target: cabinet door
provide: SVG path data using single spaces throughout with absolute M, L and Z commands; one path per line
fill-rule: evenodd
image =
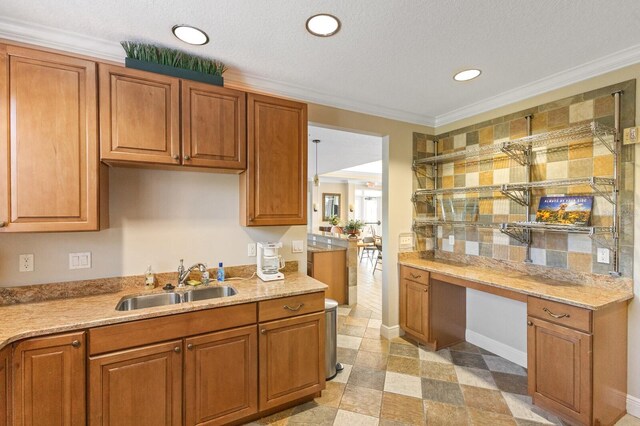
M 100 103 L 100 135 L 101 157 L 104 161 L 167 164 L 180 164 L 180 148 L 179 79 L 142 71 L 115 66 L 99 64 Z
M 0 426 L 6 426 L 10 424 L 9 418 L 10 398 L 9 400 L 10 392 L 9 393 L 10 385 L 9 379 L 10 375 L 10 347 L 7 347 L 0 351 Z
M 592 336 L 588 334 L 528 316 L 528 380 L 529 392 L 532 396 L 535 404 L 551 410 L 584 424 L 590 424 L 591 414 L 591 394 Z
M 0 230 L 7 232 L 81 231 L 98 229 L 99 195 L 99 173 L 97 127 L 96 66 L 94 62 L 35 50 L 0 44 L 0 108 L 0 216 Z
M 34 426 L 43 425 L 69 426 L 86 424 L 85 407 L 85 340 L 83 332 L 54 336 L 29 339 L 15 345 L 12 358 L 13 372 L 13 426 Z
M 400 289 L 400 320 L 402 329 L 413 337 L 425 343 L 429 341 L 429 286 L 405 279 L 402 279 Z
M 173 341 L 104 355 L 89 359 L 89 424 L 93 426 L 121 425 L 126 426 L 177 426 L 182 424 L 182 341 Z
M 186 339 L 187 350 L 185 354 L 185 407 L 186 425 L 222 425 L 256 413 L 258 408 L 257 399 L 258 368 L 257 327 L 255 325 Z
M 260 354 L 260 410 L 266 410 L 315 393 L 325 388 L 325 358 L 324 354 L 325 348 L 325 326 L 324 313 L 318 313 L 260 324 L 259 348 Z
M 247 226 L 280 225 L 306 225 L 307 217 L 306 209 L 307 179 L 307 108 L 305 104 L 260 95 L 248 94 L 247 105 L 248 164 L 246 172 L 241 174 L 240 212 L 242 225 Z
M 189 81 L 182 81 L 182 135 L 183 161 L 184 165 L 236 170 L 240 171 L 246 169 L 246 94 L 240 91 Z

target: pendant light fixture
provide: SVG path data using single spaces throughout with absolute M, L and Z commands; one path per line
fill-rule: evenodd
M 314 184 L 317 188 L 319 186 L 318 165 L 318 145 L 321 141 L 319 139 L 315 139 L 311 141 L 315 144 L 315 174 L 313 179 L 314 183 Z

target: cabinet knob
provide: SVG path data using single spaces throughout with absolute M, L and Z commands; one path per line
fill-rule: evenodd
M 531 321 L 527 321 L 527 325 L 529 326 L 533 326 L 533 322 Z
M 176 353 L 180 353 L 181 352 L 181 348 L 178 346 L 177 345 L 174 349 L 175 354 Z
M 176 154 L 172 156 L 173 159 L 177 161 L 180 159 L 180 156 Z
M 78 340 L 73 340 L 71 344 L 73 348 L 79 348 L 81 346 L 81 342 Z
M 249 222 L 253 222 L 254 220 L 253 216 L 249 216 Z
M 428 287 L 424 289 L 424 292 L 428 292 Z
M 266 329 L 262 329 L 261 328 L 260 333 L 264 335 L 265 333 L 266 335 L 267 331 Z
M 194 346 L 194 345 L 190 343 L 188 344 L 187 345 L 187 349 L 189 350 L 193 350 Z
M 188 155 L 185 155 L 184 158 L 185 161 L 188 161 L 192 158 Z
M 7 222 L 1 221 L 0 222 L 0 228 L 5 227 L 7 226 Z

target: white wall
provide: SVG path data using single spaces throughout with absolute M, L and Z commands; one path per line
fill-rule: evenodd
M 184 258 L 186 263 L 205 262 L 214 267 L 220 260 L 227 265 L 255 264 L 255 258 L 246 256 L 248 242 L 281 240 L 286 244 L 282 254 L 288 260 L 297 260 L 302 271 L 306 270 L 305 254 L 291 254 L 291 240 L 306 240 L 306 226 L 245 228 L 239 225 L 239 179 L 237 175 L 124 168 L 110 168 L 110 228 L 101 232 L 34 234 L 4 234 L 0 236 L 0 286 L 11 286 L 117 276 L 143 274 L 150 263 L 157 272 L 175 271 L 180 258 Z M 68 271 L 68 252 L 92 251 L 93 264 L 91 269 Z M 18 273 L 18 256 L 22 253 L 33 253 L 35 257 L 35 271 L 30 273 Z

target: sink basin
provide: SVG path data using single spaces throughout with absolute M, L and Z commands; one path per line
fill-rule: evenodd
M 238 292 L 232 287 L 223 285 L 191 290 L 184 293 L 183 298 L 184 302 L 190 302 L 210 299 L 215 298 L 226 297 L 235 295 Z
M 152 307 L 168 305 L 181 303 L 181 295 L 178 293 L 169 292 L 171 293 L 160 293 L 145 295 L 123 297 L 116 306 L 116 310 L 121 311 L 128 311 Z

